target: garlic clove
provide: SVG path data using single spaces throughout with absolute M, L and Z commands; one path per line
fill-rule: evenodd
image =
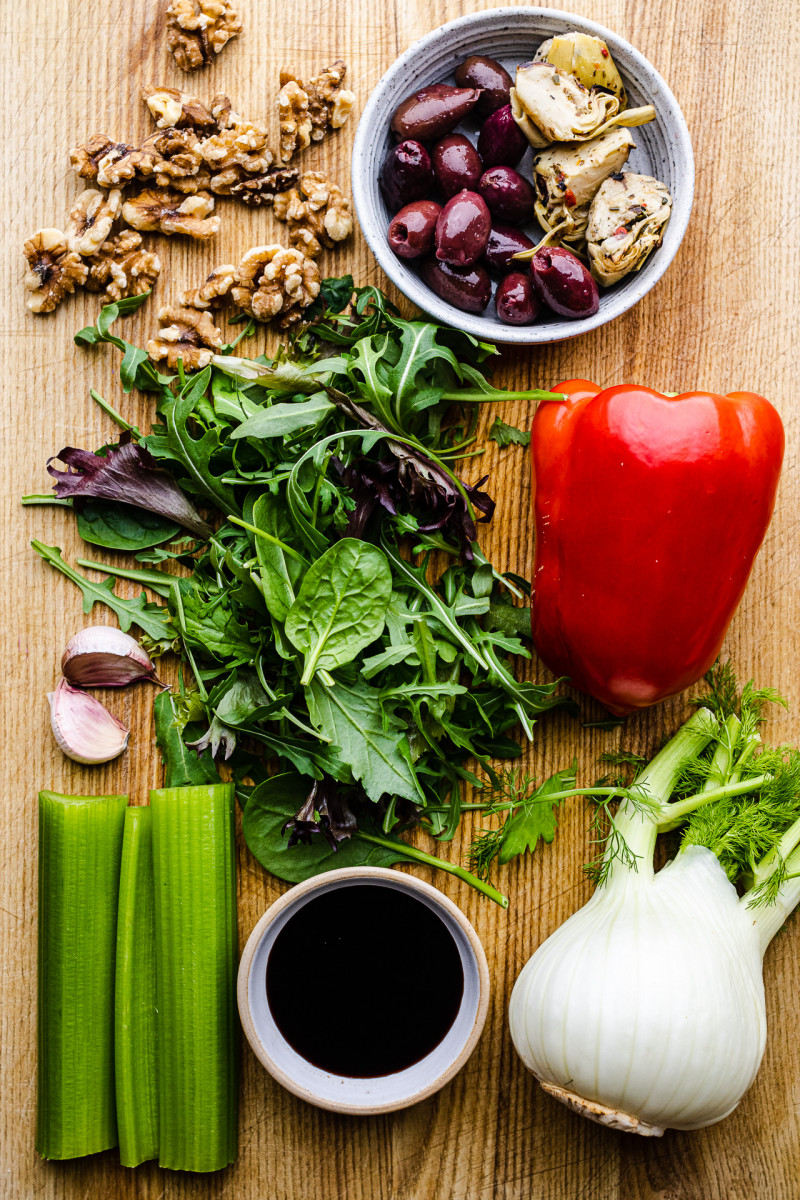
M 62 679 L 54 692 L 47 694 L 51 712 L 51 727 L 58 746 L 67 757 L 84 764 L 94 764 L 107 762 L 117 757 L 128 745 L 129 729 L 93 697 L 71 686 L 66 679 Z
M 62 673 L 71 684 L 87 687 L 121 687 L 140 680 L 149 680 L 158 683 L 153 663 L 137 641 L 114 626 L 92 626 L 78 632 L 69 642 L 62 657 L 61 665 Z

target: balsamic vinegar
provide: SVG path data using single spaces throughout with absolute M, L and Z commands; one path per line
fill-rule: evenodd
M 394 887 L 371 883 L 342 885 L 316 896 L 296 911 L 277 936 L 267 961 L 266 986 L 268 1003 L 278 1029 L 295 1051 L 315 1066 L 338 1075 L 360 1078 L 380 1077 L 401 1071 L 421 1060 L 441 1042 L 454 1022 L 462 999 L 464 985 L 463 968 L 454 938 L 435 910 L 413 896 Z

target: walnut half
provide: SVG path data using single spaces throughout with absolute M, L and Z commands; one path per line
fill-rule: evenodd
M 23 252 L 29 264 L 29 269 L 24 280 L 25 287 L 33 293 L 27 301 L 28 308 L 35 313 L 48 313 L 56 308 L 66 293 L 73 293 L 75 288 L 83 285 L 87 277 L 87 267 L 76 252 L 69 250 L 65 234 L 56 229 L 48 228 L 39 231 L 24 243 Z
M 199 370 L 209 365 L 216 350 L 222 346 L 222 333 L 214 324 L 207 312 L 201 312 L 196 309 L 178 306 L 164 306 L 159 310 L 158 317 L 161 327 L 156 337 L 148 342 L 146 347 L 150 358 L 155 362 L 166 361 L 168 369 L 177 370 L 179 357 L 187 370 Z
M 167 86 L 150 84 L 141 87 L 141 95 L 159 129 L 178 128 L 190 128 L 196 132 L 211 133 L 217 131 L 217 122 L 209 109 L 195 96 Z
M 201 310 L 220 307 L 227 302 L 233 284 L 236 276 L 236 267 L 231 264 L 224 264 L 215 268 L 207 277 L 205 283 L 184 293 L 181 301 L 183 306 Z
M 116 301 L 127 297 L 140 295 L 152 288 L 161 270 L 161 263 L 157 254 L 144 249 L 141 236 L 132 230 L 126 229 L 107 239 L 96 254 L 86 260 L 89 270 L 86 286 L 90 292 L 104 291 L 109 300 Z
M 110 191 L 107 196 L 101 191 L 94 189 L 85 189 L 76 199 L 67 221 L 65 231 L 68 249 L 82 256 L 89 256 L 97 252 L 109 236 L 114 221 L 119 214 L 121 202 L 121 193 L 118 189 Z
M 290 231 L 290 244 L 301 249 L 310 257 L 317 257 L 323 247 L 332 248 L 336 243 L 345 239 L 352 233 L 353 221 L 349 203 L 337 185 L 332 183 L 323 173 L 308 171 L 300 177 L 299 188 L 294 188 L 275 196 L 274 208 L 276 219 L 287 223 Z
M 340 128 L 348 118 L 355 102 L 355 94 L 342 86 L 347 67 L 341 59 L 325 68 L 306 84 L 293 72 L 281 70 L 278 100 L 280 135 L 280 155 L 282 163 L 288 163 L 298 151 L 306 148 L 311 141 L 321 141 L 332 130 Z
M 213 196 L 205 192 L 199 192 L 195 195 L 185 196 L 168 188 L 155 189 L 145 189 L 125 202 L 122 209 L 123 221 L 138 231 L 158 231 L 169 235 L 182 234 L 197 239 L 207 239 L 219 231 L 220 217 L 208 215 L 213 211 L 215 202 Z
M 277 317 L 279 328 L 285 328 L 302 320 L 302 311 L 309 306 L 320 292 L 320 276 L 316 263 L 299 250 L 278 245 L 254 247 L 245 254 L 237 270 L 235 283 L 231 290 L 233 301 L 240 309 L 260 321 L 268 322 Z
M 172 0 L 167 10 L 167 43 L 180 70 L 189 71 L 209 65 L 230 39 L 242 32 L 242 24 L 228 0 Z

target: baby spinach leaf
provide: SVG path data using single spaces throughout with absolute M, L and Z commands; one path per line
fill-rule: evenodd
M 513 425 L 505 424 L 498 415 L 488 433 L 489 438 L 493 440 L 502 448 L 515 444 L 529 446 L 531 439 L 531 432 L 521 430 Z
M 387 867 L 403 860 L 406 856 L 402 843 L 397 843 L 397 850 L 387 849 L 385 842 L 392 840 L 382 836 L 383 846 L 359 840 L 357 835 L 341 842 L 336 851 L 321 837 L 308 845 L 300 843 L 290 848 L 283 828 L 308 798 L 311 784 L 309 778 L 293 773 L 284 773 L 270 778 L 254 789 L 247 801 L 242 820 L 242 829 L 247 846 L 259 863 L 274 875 L 288 882 L 296 883 L 329 870 L 363 865 Z M 359 824 L 369 831 L 369 822 L 360 817 Z
M 404 726 L 381 702 L 378 690 L 361 681 L 349 686 L 339 681 L 331 688 L 316 678 L 306 693 L 312 722 L 323 736 L 338 747 L 343 760 L 349 764 L 354 779 L 361 783 L 371 800 L 377 802 L 383 794 L 399 796 L 421 803 L 423 795 L 408 754 L 403 748 Z
M 281 437 L 318 424 L 336 407 L 327 397 L 323 391 L 304 401 L 296 403 L 279 402 L 269 407 L 261 409 L 247 419 L 230 435 L 233 440 L 249 437 L 260 438 Z
M 378 548 L 354 538 L 344 538 L 323 554 L 305 573 L 297 598 L 286 616 L 285 629 L 290 642 L 306 657 L 301 683 L 308 684 L 317 670 L 332 670 L 352 661 L 382 633 L 392 589 L 391 572 L 385 556 Z
M 75 510 L 79 535 L 88 543 L 116 550 L 134 551 L 155 546 L 174 539 L 180 532 L 180 526 L 154 513 L 119 502 L 92 499 L 84 502 L 81 508 Z
M 296 599 L 297 589 L 304 572 L 303 564 L 296 558 L 284 553 L 282 547 L 261 537 L 255 537 L 255 550 L 259 565 L 265 603 L 269 612 L 277 621 L 285 622 L 289 612 Z M 256 501 L 253 507 L 252 520 L 254 526 L 282 542 L 290 544 L 293 539 L 293 530 L 284 504 L 270 492 L 264 492 Z

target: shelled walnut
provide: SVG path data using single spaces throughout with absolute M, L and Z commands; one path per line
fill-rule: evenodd
M 53 228 L 47 228 L 39 231 L 25 242 L 23 252 L 29 264 L 29 270 L 24 279 L 25 287 L 33 293 L 27 300 L 28 309 L 36 313 L 45 313 L 54 311 L 66 293 L 71 293 L 86 282 L 87 266 L 76 252 L 69 250 L 65 233 Z
M 312 124 L 308 108 L 309 102 L 307 93 L 294 77 L 290 76 L 284 80 L 284 73 L 281 72 L 281 86 L 277 100 L 279 115 L 279 131 L 280 135 L 279 150 L 281 162 L 287 164 L 299 150 L 303 150 L 310 144 Z
M 231 290 L 232 299 L 238 307 L 258 320 L 266 322 L 278 317 L 279 328 L 285 328 L 300 321 L 303 310 L 309 306 L 320 292 L 320 276 L 316 263 L 297 249 L 273 245 L 254 247 L 245 254 L 237 270 L 235 283 Z
M 159 129 L 176 128 L 189 128 L 198 133 L 209 134 L 217 130 L 217 123 L 209 108 L 193 95 L 165 85 L 149 85 L 141 87 L 141 95 Z
M 242 24 L 228 0 L 173 0 L 167 9 L 167 43 L 179 68 L 187 72 L 209 65 L 230 39 L 242 32 Z
M 298 151 L 304 149 L 313 141 L 322 141 L 329 131 L 340 128 L 346 121 L 355 102 L 355 94 L 341 86 L 347 70 L 343 60 L 338 60 L 305 83 L 292 71 L 281 71 L 278 101 L 280 134 L 280 156 L 283 163 L 289 162 Z
M 161 327 L 156 337 L 148 341 L 146 349 L 151 360 L 155 362 L 166 361 L 168 368 L 174 371 L 178 366 L 178 358 L 182 360 L 184 368 L 188 370 L 197 370 L 209 365 L 215 351 L 222 346 L 222 333 L 213 323 L 208 313 L 181 306 L 164 306 L 159 310 L 158 317 Z
M 276 196 L 280 193 L 288 190 L 298 184 L 299 172 L 296 168 L 275 166 L 262 174 L 247 177 L 231 186 L 228 193 L 249 206 L 256 207 L 273 204 Z
M 220 307 L 227 301 L 236 276 L 236 267 L 232 264 L 224 264 L 215 268 L 207 277 L 206 281 L 198 287 L 188 290 L 183 294 L 181 302 L 183 306 L 201 310 Z
M 197 239 L 206 239 L 217 233 L 220 226 L 220 217 L 208 215 L 214 210 L 214 197 L 204 191 L 188 197 L 168 188 L 155 189 L 151 188 L 142 191 L 125 202 L 122 209 L 123 220 L 133 228 L 142 231 L 158 231 L 169 235 L 182 234 Z
M 97 252 L 109 236 L 114 221 L 119 214 L 121 203 L 121 191 L 111 190 L 108 195 L 96 189 L 86 189 L 76 198 L 65 227 L 65 233 L 68 249 L 82 256 L 90 256 Z
M 115 161 L 128 155 L 134 148 L 126 144 L 116 142 L 105 134 L 95 134 L 86 143 L 73 148 L 70 152 L 70 162 L 80 177 L 91 180 L 97 180 L 100 165 L 105 159 L 110 157 L 110 161 Z M 104 186 L 113 186 L 111 183 Z
M 273 163 L 273 156 L 267 145 L 267 130 L 260 124 L 243 119 L 236 113 L 230 112 L 225 115 L 226 125 L 221 131 L 206 138 L 200 144 L 200 155 L 213 171 L 218 172 L 234 167 L 240 167 L 247 175 L 265 172 Z
M 288 224 L 290 244 L 301 249 L 310 257 L 317 257 L 323 247 L 332 248 L 334 244 L 345 239 L 352 233 L 353 221 L 349 203 L 337 185 L 332 183 L 323 173 L 307 171 L 300 177 L 299 188 L 294 188 L 275 196 L 274 209 L 276 218 Z
M 93 292 L 103 291 L 110 301 L 116 301 L 131 296 L 141 295 L 153 286 L 161 270 L 161 263 L 157 254 L 144 248 L 141 236 L 132 230 L 126 229 L 107 239 L 97 252 L 86 261 L 89 268 L 86 289 Z
M 192 129 L 169 128 L 152 135 L 146 139 L 138 153 L 137 172 L 141 178 L 153 177 L 158 187 L 172 187 L 186 194 L 192 194 L 209 186 L 210 174 L 202 167 L 201 148 L 202 143 Z

